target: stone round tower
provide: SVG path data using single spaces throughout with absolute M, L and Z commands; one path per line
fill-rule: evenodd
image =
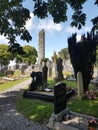
M 38 46 L 38 64 L 40 65 L 41 64 L 41 60 L 45 58 L 45 32 L 43 28 L 39 33 L 38 43 L 39 41 Z

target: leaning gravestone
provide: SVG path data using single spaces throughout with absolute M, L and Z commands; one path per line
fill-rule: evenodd
M 82 99 L 84 95 L 83 86 L 83 81 L 82 74 L 83 73 L 79 72 L 77 74 L 77 82 L 78 94 L 78 99 L 82 100 L 80 99 Z

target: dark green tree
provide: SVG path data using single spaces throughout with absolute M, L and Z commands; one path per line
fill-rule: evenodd
M 30 17 L 30 11 L 28 9 L 24 8 L 22 3 L 23 3 L 24 0 L 1 0 L 0 3 L 0 34 L 6 36 L 7 39 L 9 40 L 10 50 L 14 52 L 18 51 L 19 52 L 21 48 L 19 44 L 18 42 L 17 44 L 16 37 L 18 36 L 21 38 L 19 39 L 26 40 L 28 43 L 32 38 L 29 33 L 28 30 L 26 30 L 25 26 L 26 22 Z
M 91 34 L 87 33 L 87 37 L 84 35 L 83 35 L 81 40 L 80 42 L 76 42 L 76 34 L 73 34 L 72 37 L 68 38 L 68 48 L 71 60 L 72 65 L 73 65 L 74 70 L 76 79 L 77 79 L 77 73 L 79 70 L 82 74 L 83 78 L 83 82 L 84 92 L 88 90 L 90 81 L 92 78 L 93 73 L 94 65 L 96 61 L 96 50 L 97 40 L 96 36 L 92 36 Z

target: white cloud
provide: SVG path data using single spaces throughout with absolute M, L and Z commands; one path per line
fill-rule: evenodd
M 86 32 L 90 32 L 91 31 L 91 27 L 85 27 L 84 30 Z
M 78 35 L 76 36 L 77 42 L 81 41 L 81 35 Z
M 36 25 L 37 29 L 42 30 L 40 29 L 45 29 L 45 30 L 50 32 L 54 31 L 58 31 L 58 32 L 62 30 L 62 28 L 63 28 L 61 24 L 57 24 L 52 21 L 54 20 L 39 20 L 41 21 L 37 24 L 39 25 Z
M 31 30 L 33 27 L 34 14 L 32 13 L 30 13 L 31 18 L 27 20 L 26 25 L 25 26 L 27 30 Z
M 62 30 L 62 28 L 63 28 L 61 24 L 58 24 L 54 23 L 52 19 L 47 19 L 49 20 L 44 19 L 43 21 L 43 19 L 39 19 L 35 17 L 33 13 L 30 13 L 31 18 L 27 20 L 29 21 L 27 21 L 25 26 L 26 28 L 26 29 L 30 31 L 30 30 L 34 29 L 38 30 L 45 29 L 45 31 L 51 32 L 55 31 L 59 31 L 58 32 Z
M 0 44 L 7 44 L 8 42 L 8 40 L 2 35 L 0 35 Z
M 92 27 L 82 27 L 81 31 L 80 29 L 79 31 L 76 27 L 72 27 L 68 26 L 67 28 L 66 26 L 65 32 L 71 33 L 72 35 L 72 33 L 83 34 L 87 32 L 90 32 L 91 28 Z

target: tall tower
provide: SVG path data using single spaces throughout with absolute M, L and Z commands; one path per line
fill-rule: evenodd
M 38 41 L 39 39 L 38 43 L 39 41 L 38 46 L 38 64 L 40 64 L 42 59 L 46 58 L 45 57 L 45 32 L 43 28 L 39 33 L 39 36 Z

